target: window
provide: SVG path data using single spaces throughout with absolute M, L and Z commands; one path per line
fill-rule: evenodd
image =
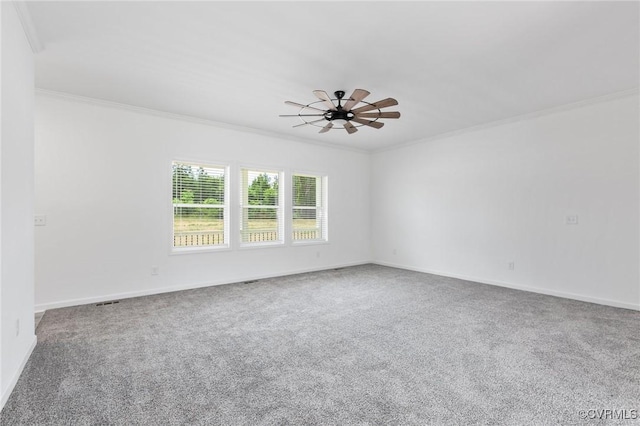
M 305 241 L 327 241 L 327 222 L 325 188 L 326 179 L 321 176 L 294 174 L 292 178 L 292 238 L 294 242 Z
M 282 189 L 280 184 L 282 173 L 277 171 L 246 169 L 241 169 L 241 188 L 240 225 L 241 243 L 248 245 L 283 243 L 283 219 L 281 202 L 283 198 L 281 193 Z
M 173 239 L 173 248 L 178 249 L 223 247 L 228 246 L 228 212 L 227 167 L 173 162 L 172 167 Z

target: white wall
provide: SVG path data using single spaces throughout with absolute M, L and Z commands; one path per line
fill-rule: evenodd
M 35 343 L 33 308 L 34 298 L 34 248 L 33 213 L 34 173 L 33 119 L 34 71 L 32 51 L 13 4 L 8 2 L 0 2 L 1 24 L 1 114 L 0 167 L 0 300 L 1 320 L 0 377 L 1 406 L 5 403 Z
M 40 93 L 36 102 L 36 213 L 47 215 L 47 226 L 36 228 L 36 309 L 42 309 L 194 286 L 224 283 L 371 261 L 395 266 L 630 308 L 640 308 L 639 247 L 639 134 L 637 94 L 589 104 L 497 126 L 370 154 L 285 140 Z M 330 244 L 170 256 L 169 163 L 173 159 L 252 164 L 324 172 L 330 176 Z M 579 225 L 565 225 L 567 215 L 578 215 Z M 157 277 L 149 273 L 155 264 L 161 269 Z
M 449 137 L 437 139 L 374 154 L 372 160 L 372 188 L 378 194 L 372 198 L 372 229 L 375 261 L 379 263 L 529 290 L 636 309 L 640 308 L 639 247 L 639 112 L 637 94 Z M 578 215 L 579 225 L 566 225 L 567 215 Z M 510 261 L 515 263 L 513 271 L 508 268 Z
M 153 115 L 101 104 L 90 103 L 38 93 L 36 101 L 36 214 L 46 214 L 47 225 L 36 227 L 36 310 L 90 302 L 129 295 L 153 293 L 169 289 L 223 283 L 366 262 L 370 260 L 369 175 L 370 156 L 365 153 L 297 142 Z M 172 159 L 192 160 L 217 164 L 225 161 L 236 168 L 240 164 L 274 166 L 292 170 L 325 172 L 329 178 L 329 244 L 305 246 L 234 250 L 221 252 L 170 256 L 171 234 L 171 191 L 170 168 Z M 160 275 L 151 276 L 151 268 L 159 265 Z

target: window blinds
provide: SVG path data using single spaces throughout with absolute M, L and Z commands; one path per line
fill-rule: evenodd
M 173 246 L 181 248 L 192 247 L 223 246 L 228 244 L 228 204 L 226 176 L 226 167 L 173 162 L 172 167 L 173 234 Z
M 283 224 L 281 188 L 280 182 L 282 173 L 277 171 L 256 170 L 243 168 L 241 172 L 241 189 L 240 228 L 241 240 L 242 244 L 258 244 L 283 243 Z
M 303 241 L 326 240 L 327 222 L 325 192 L 324 183 L 325 179 L 320 176 L 293 174 L 292 179 L 292 237 L 293 241 Z

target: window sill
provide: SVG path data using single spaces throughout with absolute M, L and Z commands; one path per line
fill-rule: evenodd
M 284 242 L 280 241 L 278 242 L 274 242 L 252 243 L 241 243 L 238 248 L 240 250 L 254 249 L 267 248 L 281 247 L 285 247 L 285 246 Z
M 294 246 L 318 245 L 326 245 L 330 244 L 328 240 L 302 240 L 298 241 L 292 241 L 291 245 Z
M 231 251 L 230 245 L 226 245 L 216 246 L 196 247 L 180 248 L 171 247 L 170 255 L 179 255 L 192 254 L 207 253 L 218 252 Z

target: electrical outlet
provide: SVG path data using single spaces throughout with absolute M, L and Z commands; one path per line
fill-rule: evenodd
M 317 251 L 316 253 L 316 257 L 319 258 L 321 257 L 321 255 L 320 251 Z
M 579 223 L 578 220 L 578 215 L 567 215 L 566 218 L 566 224 L 569 225 L 576 225 Z
M 397 255 L 397 249 L 394 248 L 392 251 L 393 256 L 394 255 Z
M 34 225 L 37 226 L 45 226 L 46 224 L 46 215 L 35 215 L 34 218 Z
M 514 270 L 515 268 L 515 262 L 512 261 L 508 263 L 508 269 L 510 270 Z
M 159 273 L 159 267 L 157 266 L 152 266 L 151 269 L 151 275 L 158 275 Z

